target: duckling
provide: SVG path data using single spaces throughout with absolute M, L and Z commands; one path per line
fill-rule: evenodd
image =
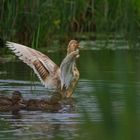
M 28 99 L 30 100 L 26 101 L 26 105 L 25 110 L 36 111 L 40 111 L 38 110 L 42 111 L 46 111 L 49 112 L 47 111 L 51 112 L 58 111 L 61 107 L 60 103 L 52 103 L 52 104 L 46 99 Z
M 26 103 L 26 105 L 24 109 L 27 110 L 34 111 L 39 110 L 39 99 L 30 99 L 25 101 Z
M 0 99 L 0 112 L 4 112 L 11 111 L 12 113 L 17 112 L 24 107 L 23 100 L 23 98 L 20 92 L 19 91 L 15 91 L 12 93 L 12 97 L 10 98 L 11 97 L 2 96 L 1 94 Z
M 59 103 L 61 99 L 61 94 L 55 93 L 56 94 L 52 94 L 54 95 L 50 97 L 52 98 L 40 99 L 31 99 L 24 101 L 26 104 L 25 110 L 32 110 L 36 111 L 34 110 L 50 111 L 58 111 L 61 107 L 60 103 Z

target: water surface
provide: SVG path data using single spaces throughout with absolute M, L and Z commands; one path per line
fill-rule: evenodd
M 18 115 L 12 115 L 11 112 L 0 112 L 0 139 L 4 140 L 7 139 L 14 140 L 19 138 L 23 140 L 33 139 L 33 140 L 46 138 L 51 139 L 55 137 L 62 137 L 66 139 L 72 139 L 79 136 L 79 126 L 86 121 L 85 118 L 85 114 L 92 121 L 96 123 L 108 122 L 111 118 L 113 122 L 114 121 L 119 119 L 124 110 L 129 104 L 129 99 L 132 98 L 131 102 L 139 101 L 140 87 L 140 52 L 138 51 L 121 50 L 117 51 L 106 50 L 102 51 L 89 50 L 85 50 L 81 52 L 80 58 L 77 63 L 80 71 L 80 79 L 76 89 L 74 93 L 74 99 L 76 100 L 74 103 L 74 109 L 72 109 L 68 106 L 64 106 L 63 109 L 55 113 L 39 111 L 20 111 Z M 16 60 L 4 61 L 0 62 L 0 92 L 6 96 L 10 96 L 13 90 L 18 90 L 22 93 L 23 97 L 27 99 L 32 98 L 38 98 L 36 99 L 51 97 L 51 92 L 46 90 L 41 84 L 36 77 L 32 72 L 30 68 L 16 58 Z M 60 64 L 61 60 L 64 56 L 64 54 L 60 52 L 50 52 L 48 55 L 58 64 Z

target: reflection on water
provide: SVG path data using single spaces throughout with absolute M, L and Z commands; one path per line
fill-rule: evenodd
M 136 52 L 124 51 L 85 51 L 81 52 L 81 56 L 78 62 L 78 66 L 80 70 L 81 76 L 78 84 L 74 94 L 75 101 L 74 109 L 70 109 L 70 107 L 66 104 L 60 112 L 51 113 L 40 111 L 21 111 L 15 116 L 8 112 L 0 112 L 0 139 L 18 139 L 22 137 L 23 140 L 34 139 L 42 139 L 46 138 L 50 139 L 54 137 L 63 137 L 66 139 L 72 139 L 78 135 L 79 125 L 80 124 L 84 123 L 84 113 L 86 113 L 90 119 L 94 122 L 101 122 L 109 118 L 114 119 L 118 119 L 121 113 L 125 106 L 126 95 L 131 91 L 139 93 L 140 89 L 140 72 L 140 53 Z M 51 96 L 51 92 L 46 90 L 32 73 L 30 69 L 20 61 L 10 61 L 12 62 L 1 63 L 0 72 L 0 92 L 7 96 L 11 95 L 13 90 L 19 90 L 22 94 L 25 99 L 34 98 L 40 99 L 41 98 L 46 98 Z M 55 53 L 50 55 L 55 59 Z M 57 60 L 58 64 L 61 61 Z M 139 94 L 137 97 L 139 101 Z

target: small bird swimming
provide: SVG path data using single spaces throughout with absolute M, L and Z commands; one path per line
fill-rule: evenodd
M 79 59 L 79 47 L 80 49 L 79 43 L 75 40 L 71 40 L 68 45 L 67 50 L 67 54 L 65 58 L 62 61 L 59 68 L 48 56 L 36 50 L 23 45 L 12 42 L 6 41 L 6 46 L 15 53 L 15 55 L 19 57 L 19 59 L 20 59 L 29 66 L 31 67 L 42 83 L 47 89 L 51 89 L 55 91 L 56 92 L 61 94 L 62 98 L 66 98 L 71 97 L 79 79 L 79 75 L 80 75 L 76 65 L 76 61 L 78 57 Z
M 15 91 L 13 92 L 11 97 L 8 97 L 0 95 L 0 112 L 3 112 L 12 111 L 12 113 L 17 112 L 21 109 L 25 107 L 22 95 L 21 94 L 19 91 Z

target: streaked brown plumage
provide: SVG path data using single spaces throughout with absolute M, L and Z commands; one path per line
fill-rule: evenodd
M 57 111 L 61 109 L 61 104 L 58 102 L 54 102 L 56 103 L 51 102 L 46 99 L 28 99 L 30 100 L 26 100 L 25 104 L 25 108 L 23 109 L 27 110 L 31 110 L 34 111 L 38 110 L 47 111 L 54 112 L 52 111 Z
M 23 98 L 20 92 L 16 91 L 15 90 L 12 94 L 12 95 L 11 99 L 10 97 L 2 96 L 1 94 L 0 99 L 0 112 L 7 112 L 8 111 L 17 112 L 21 109 L 24 108 Z
M 47 56 L 38 51 L 20 44 L 15 43 L 7 41 L 6 44 L 6 46 L 14 52 L 16 56 L 17 56 L 25 63 L 32 68 L 39 78 L 45 87 L 49 89 L 54 89 L 54 90 L 62 95 L 62 97 L 68 97 L 72 96 L 74 90 L 79 78 L 79 72 L 76 66 L 76 60 L 79 56 L 79 43 L 75 40 L 71 40 L 68 45 L 67 51 L 67 55 L 66 56 L 63 60 L 59 68 L 48 56 Z

